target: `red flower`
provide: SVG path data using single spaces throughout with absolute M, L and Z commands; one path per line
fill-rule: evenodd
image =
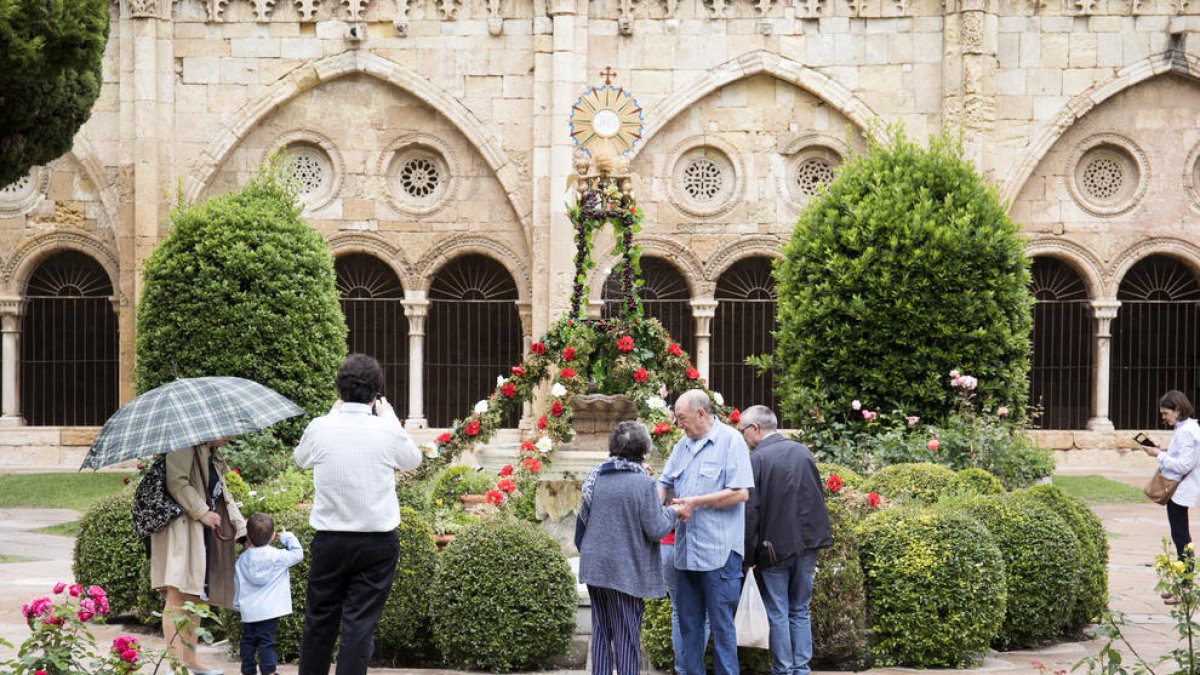
M 86 622 L 95 615 L 91 612 L 83 610 L 78 610 L 76 613 L 78 619 L 82 622 Z
M 876 508 L 880 504 L 881 500 L 880 496 L 875 492 L 871 492 L 867 495 L 868 503 L 870 508 Z
M 84 588 L 78 584 L 73 584 L 68 587 L 69 594 L 73 597 L 78 597 Z
M 677 357 L 682 356 L 683 352 L 679 344 L 675 343 L 670 343 L 667 349 L 670 354 Z
M 688 379 L 695 380 L 699 378 L 700 374 L 698 370 L 693 367 L 689 366 L 686 372 L 686 376 Z
M 935 452 L 939 450 L 940 444 L 938 438 L 934 437 L 927 444 L 927 448 L 931 451 Z
M 444 445 L 450 443 L 452 439 L 452 435 L 448 432 L 444 432 L 436 438 L 436 442 L 440 445 Z
M 521 450 L 525 452 L 536 452 L 536 447 L 533 442 L 526 440 L 521 443 Z
M 633 373 L 633 377 L 636 383 L 645 383 L 649 378 L 649 373 L 645 367 L 640 368 Z
M 470 436 L 475 436 L 479 434 L 480 430 L 480 425 L 477 419 L 470 419 L 463 428 L 464 433 Z
M 634 206 L 630 206 L 628 210 L 629 214 L 636 214 L 636 207 Z
M 828 479 L 826 485 L 830 491 L 836 493 L 843 487 L 843 482 L 839 475 L 833 473 Z
M 665 434 L 670 432 L 672 428 L 670 424 L 666 422 L 660 422 L 654 425 L 653 432 L 654 435 L 660 435 Z
M 525 369 L 521 366 L 515 366 L 510 369 L 513 376 L 521 376 L 525 375 Z
M 534 354 L 541 355 L 545 354 L 546 350 L 546 345 L 541 342 L 534 342 L 531 346 L 531 352 Z
M 120 654 L 121 658 L 125 661 L 131 664 L 136 663 L 138 659 L 138 655 L 137 652 L 131 649 L 127 649 Z
M 554 401 L 551 406 L 550 410 L 551 414 L 557 417 L 561 417 L 564 411 L 564 407 L 561 401 Z
M 504 500 L 504 495 L 500 490 L 493 489 L 486 492 L 486 498 L 488 502 L 498 507 Z
M 740 422 L 740 410 L 735 408 L 730 413 L 728 417 L 729 422 L 736 425 Z
M 516 393 L 516 388 L 513 383 L 509 382 L 502 386 L 500 390 L 502 394 L 509 398 L 513 398 Z
M 629 336 L 621 336 L 617 342 L 617 348 L 622 352 L 628 353 L 628 352 L 632 351 L 635 345 L 633 338 Z
M 541 463 L 538 459 L 530 457 L 522 460 L 522 464 L 530 473 L 535 474 L 541 469 Z
M 516 486 L 514 482 L 510 480 L 506 479 L 502 479 L 497 482 L 496 487 L 505 493 L 510 494 L 516 490 Z
M 572 361 L 575 356 L 575 348 L 572 346 L 566 346 L 562 351 L 562 359 L 565 361 Z
M 48 675 L 46 670 L 38 670 L 36 671 L 35 671 L 34 675 Z
M 514 471 L 513 465 L 506 465 L 500 470 L 499 475 L 501 477 L 506 477 L 512 475 Z
M 573 368 L 569 367 L 564 367 L 560 372 L 560 376 L 565 379 L 569 379 L 575 377 L 576 372 Z
M 539 418 L 537 425 L 538 430 L 545 430 L 548 425 L 547 417 L 544 415 Z
M 127 485 L 131 482 L 131 481 L 130 477 L 127 476 L 123 478 L 123 483 Z

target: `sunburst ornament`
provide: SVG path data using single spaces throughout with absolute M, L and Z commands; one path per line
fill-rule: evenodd
M 641 138 L 644 126 L 643 109 L 631 95 L 622 88 L 607 83 L 602 86 L 592 87 L 581 95 L 573 106 L 569 122 L 571 136 L 580 149 L 594 157 L 599 149 L 601 154 L 619 155 L 630 152 Z

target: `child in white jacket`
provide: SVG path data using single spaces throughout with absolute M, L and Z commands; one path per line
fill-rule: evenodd
M 289 568 L 304 559 L 304 552 L 297 538 L 291 532 L 279 531 L 279 538 L 286 550 L 270 546 L 275 534 L 273 518 L 268 514 L 254 513 L 247 520 L 247 550 L 238 557 L 235 569 L 235 595 L 234 608 L 241 612 L 242 628 L 240 647 L 242 675 L 256 675 L 256 664 L 261 675 L 272 675 L 276 672 L 277 658 L 275 647 L 278 618 L 292 612 Z

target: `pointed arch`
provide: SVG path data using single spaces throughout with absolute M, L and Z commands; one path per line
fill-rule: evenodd
M 1200 81 L 1200 57 L 1173 50 L 1168 50 L 1154 55 L 1120 69 L 1111 79 L 1094 85 L 1086 91 L 1070 99 L 1053 119 L 1048 121 L 1034 134 L 1025 156 L 1002 181 L 1002 201 L 1007 204 L 1012 204 L 1040 162 L 1074 123 L 1100 104 L 1122 91 L 1162 74 L 1174 73 Z
M 281 78 L 262 95 L 246 104 L 231 118 L 199 157 L 185 188 L 185 195 L 190 200 L 197 200 L 213 180 L 217 172 L 245 136 L 270 114 L 296 97 L 323 84 L 354 74 L 364 74 L 400 88 L 413 95 L 448 119 L 478 151 L 504 190 L 525 236 L 527 245 L 533 246 L 530 228 L 532 213 L 531 196 L 520 181 L 520 171 L 495 138 L 471 111 L 456 98 L 413 70 L 378 55 L 363 50 L 351 50 L 303 64 Z

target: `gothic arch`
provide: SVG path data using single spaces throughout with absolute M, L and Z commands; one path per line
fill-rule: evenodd
M 1029 145 L 1024 159 L 1002 181 L 1002 201 L 1007 204 L 1013 203 L 1039 163 L 1073 124 L 1094 108 L 1113 96 L 1133 86 L 1157 76 L 1168 73 L 1174 73 L 1196 80 L 1200 80 L 1200 57 L 1173 50 L 1167 50 L 1122 68 L 1108 81 L 1096 84 L 1086 91 L 1070 99 L 1054 118 L 1045 123 L 1035 134 Z
M 1088 249 L 1074 242 L 1061 239 L 1048 238 L 1029 241 L 1025 247 L 1027 257 L 1051 257 L 1062 261 L 1078 274 L 1088 290 L 1089 299 L 1093 301 L 1115 297 L 1115 290 L 1110 294 L 1106 284 L 1103 263 Z
M 105 229 L 116 232 L 117 214 L 119 202 L 119 189 L 115 180 L 110 180 L 104 169 L 104 165 L 100 160 L 93 145 L 83 134 L 79 134 L 76 138 L 69 154 L 78 164 L 83 174 L 94 186 L 102 207 L 101 212 L 100 225 Z
M 674 240 L 662 237 L 648 236 L 637 236 L 634 242 L 643 248 L 643 256 L 663 258 L 679 269 L 688 285 L 691 299 L 712 298 L 716 284 L 707 280 L 704 271 L 704 266 L 687 247 Z M 589 291 L 588 304 L 603 304 L 603 288 L 609 275 L 618 262 L 618 258 L 610 252 L 599 260 L 588 281 Z
M 1200 247 L 1182 240 L 1170 238 L 1156 238 L 1142 241 L 1131 246 L 1115 258 L 1109 278 L 1108 297 L 1115 298 L 1120 284 L 1130 269 L 1140 261 L 1152 255 L 1165 255 L 1180 261 L 1186 266 L 1200 279 Z
M 417 277 L 411 287 L 427 293 L 436 274 L 450 261 L 464 255 L 474 253 L 494 259 L 504 266 L 517 284 L 519 297 L 518 303 L 529 302 L 531 293 L 531 279 L 528 272 L 529 264 L 503 243 L 478 235 L 448 237 L 432 248 L 413 266 Z
M 382 261 L 394 272 L 405 288 L 410 288 L 418 283 L 418 278 L 414 273 L 402 249 L 374 234 L 355 232 L 336 234 L 328 238 L 327 242 L 331 255 L 336 258 L 348 254 L 360 253 L 372 256 Z
M 879 121 L 880 117 L 848 89 L 833 79 L 798 62 L 765 50 L 757 50 L 743 55 L 708 70 L 686 86 L 677 90 L 653 106 L 645 116 L 651 120 L 643 133 L 642 148 L 646 147 L 649 141 L 689 107 L 715 91 L 734 82 L 760 74 L 767 74 L 806 90 L 827 103 L 860 129 L 864 129 Z
M 474 114 L 457 99 L 413 70 L 370 52 L 351 50 L 310 62 L 298 67 L 283 77 L 260 97 L 244 105 L 233 117 L 200 156 L 186 185 L 185 194 L 189 200 L 197 200 L 242 139 L 268 115 L 297 96 L 328 82 L 353 74 L 364 74 L 398 87 L 415 96 L 445 117 L 474 145 L 506 193 L 511 207 L 520 223 L 528 245 L 532 246 L 530 227 L 532 212 L 531 196 L 523 188 L 519 169 L 507 155 L 499 143 Z
M 780 237 L 759 235 L 740 239 L 735 243 L 720 250 L 705 264 L 705 278 L 715 284 L 724 272 L 741 260 L 752 257 L 768 257 L 774 259 L 782 257 L 782 247 L 784 242 Z
M 104 268 L 114 289 L 120 289 L 119 261 L 116 252 L 109 246 L 88 233 L 76 230 L 55 230 L 26 240 L 19 244 L 3 267 L 2 279 L 5 289 L 12 295 L 22 295 L 29 278 L 40 262 L 51 255 L 64 250 L 75 250 L 89 256 Z

